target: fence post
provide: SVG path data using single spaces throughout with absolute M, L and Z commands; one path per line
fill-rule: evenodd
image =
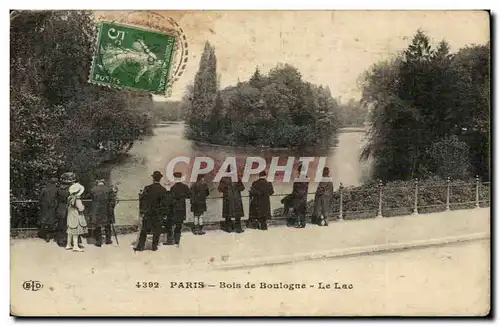
M 379 185 L 378 183 L 379 189 L 379 200 L 378 211 L 377 218 L 381 218 L 383 217 L 382 212 L 382 197 L 383 195 L 382 190 L 383 192 L 382 187 L 383 185 L 382 180 L 379 180 Z
M 415 178 L 415 191 L 414 202 L 414 206 L 413 215 L 418 215 L 418 180 L 419 179 Z
M 447 177 L 447 186 L 446 203 L 446 211 L 450 211 L 450 184 L 451 180 L 450 182 L 450 177 Z
M 480 207 L 479 202 L 479 177 L 480 176 L 476 175 L 476 180 L 475 178 L 476 183 L 476 187 L 475 202 L 475 207 L 478 208 Z
M 338 219 L 339 221 L 343 221 L 343 184 L 341 181 L 339 188 L 340 203 L 339 204 L 339 214 Z

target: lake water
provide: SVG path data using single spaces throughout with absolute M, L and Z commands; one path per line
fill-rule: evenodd
M 168 163 L 175 157 L 180 156 L 194 157 L 199 156 L 208 156 L 220 163 L 228 156 L 234 156 L 244 161 L 246 157 L 253 156 L 264 157 L 268 163 L 272 157 L 278 156 L 286 161 L 287 157 L 293 156 L 297 158 L 303 156 L 322 156 L 327 157 L 326 166 L 330 167 L 330 174 L 334 181 L 334 185 L 337 189 L 341 181 L 345 186 L 358 185 L 365 179 L 369 172 L 367 163 L 360 162 L 359 158 L 364 139 L 364 132 L 359 128 L 347 128 L 341 129 L 336 138 L 335 145 L 326 150 L 309 149 L 307 153 L 286 150 L 230 147 L 196 143 L 184 138 L 184 125 L 180 123 L 156 127 L 153 135 L 135 143 L 126 160 L 113 168 L 111 172 L 111 182 L 118 183 L 120 199 L 129 199 L 134 201 L 123 201 L 118 204 L 115 211 L 117 224 L 138 224 L 138 204 L 136 200 L 140 189 L 151 183 L 151 175 L 153 171 L 158 170 L 164 174 Z M 283 183 L 278 181 L 273 184 L 277 196 L 273 196 L 271 202 L 273 210 L 282 206 L 280 200 L 287 194 L 291 192 L 292 183 Z M 208 211 L 205 216 L 205 220 L 221 220 L 221 199 L 207 200 Z M 210 197 L 220 197 L 221 195 L 217 190 L 217 184 L 210 183 L 211 190 Z M 188 168 L 183 164 L 178 164 L 176 170 L 186 173 Z M 243 197 L 247 195 L 252 179 L 244 185 Z M 245 215 L 248 216 L 248 198 L 243 198 Z M 316 189 L 317 184 L 311 182 L 308 191 L 313 194 Z M 165 176 L 162 180 L 163 185 L 169 187 L 169 182 Z M 187 221 L 191 221 L 192 217 L 188 207 L 188 216 Z M 310 198 L 315 198 L 311 193 Z

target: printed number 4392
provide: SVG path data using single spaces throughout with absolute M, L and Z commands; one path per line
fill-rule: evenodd
M 159 282 L 137 282 L 135 286 L 138 288 L 159 288 L 160 286 Z

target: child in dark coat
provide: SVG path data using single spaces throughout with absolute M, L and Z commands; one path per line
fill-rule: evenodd
M 330 181 L 321 181 L 318 186 L 315 194 L 314 207 L 314 215 L 317 219 L 318 225 L 323 226 L 327 226 L 328 222 L 327 221 L 331 214 L 331 209 L 333 194 L 333 183 Z M 329 177 L 329 168 L 325 167 L 323 170 L 323 177 Z
M 206 199 L 209 194 L 209 190 L 208 186 L 204 180 L 204 175 L 198 175 L 197 181 L 191 187 L 191 211 L 194 216 L 194 221 L 193 234 L 198 235 L 202 235 L 206 233 L 202 231 L 203 225 L 203 221 L 202 216 L 207 210 Z

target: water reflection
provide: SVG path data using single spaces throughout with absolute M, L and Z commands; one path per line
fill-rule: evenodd
M 173 124 L 155 129 L 155 135 L 135 144 L 125 162 L 113 168 L 111 175 L 112 182 L 119 182 L 119 198 L 137 198 L 138 191 L 143 187 L 151 182 L 151 174 L 153 170 L 158 170 L 165 174 L 166 166 L 174 157 L 183 156 L 191 158 L 191 165 L 195 156 L 206 156 L 214 159 L 216 170 L 228 156 L 235 156 L 240 168 L 244 166 L 247 157 L 254 156 L 264 157 L 269 168 L 272 157 L 280 157 L 280 165 L 285 164 L 287 159 L 292 156 L 297 159 L 302 156 L 319 157 L 326 156 L 326 164 L 330 169 L 335 188 L 341 181 L 345 185 L 358 185 L 367 166 L 358 162 L 363 139 L 363 132 L 339 132 L 331 147 L 327 148 L 312 147 L 307 149 L 297 149 L 293 150 L 247 147 L 227 147 L 193 142 L 184 138 L 184 126 L 180 124 Z M 117 224 L 136 224 L 138 219 L 138 207 L 137 202 L 121 202 L 116 209 Z M 207 218 L 219 220 L 221 215 L 221 199 L 214 199 L 207 202 L 208 213 Z M 278 175 L 273 183 L 276 194 L 289 194 L 292 188 L 292 183 L 283 183 Z M 190 166 L 183 164 L 177 164 L 175 170 L 189 176 Z M 271 199 L 272 210 L 282 206 L 280 201 L 283 196 L 276 196 Z M 244 184 L 246 188 L 242 195 L 247 195 L 251 184 L 258 176 L 254 176 Z M 221 197 L 217 190 L 217 184 L 211 184 L 211 197 Z M 314 179 L 315 168 L 318 162 L 317 158 L 311 165 L 310 178 Z M 309 192 L 313 193 L 318 185 L 311 181 L 309 188 Z M 244 199 L 245 213 L 248 214 L 248 199 Z M 169 187 L 169 181 L 165 177 L 162 181 L 164 186 Z M 193 218 L 189 215 L 188 222 Z M 215 175 L 211 174 L 209 180 Z

